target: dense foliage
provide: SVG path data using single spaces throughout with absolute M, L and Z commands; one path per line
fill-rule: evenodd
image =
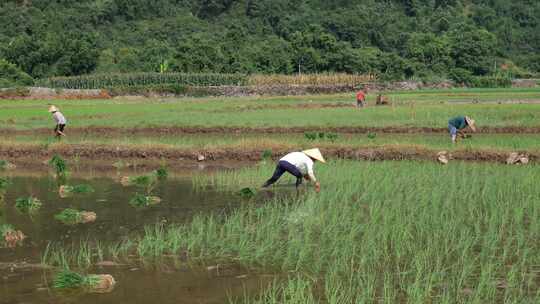
M 81 75 L 89 73 L 152 72 L 274 73 L 317 72 L 378 73 L 383 79 L 459 77 L 498 74 L 523 74 L 540 71 L 540 4 L 537 0 L 339 0 L 332 1 L 314 0 L 17 0 L 4 0 L 0 5 L 0 57 L 15 65 L 34 78 Z

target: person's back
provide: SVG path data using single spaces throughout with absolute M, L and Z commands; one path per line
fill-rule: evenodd
M 280 159 L 280 161 L 286 161 L 293 165 L 297 168 L 303 173 L 301 174 L 308 174 L 311 168 L 312 170 L 313 166 L 313 160 L 307 156 L 307 155 L 302 152 L 291 152 Z
M 466 120 L 464 116 L 458 116 L 449 120 L 449 125 L 453 126 L 458 130 L 464 129 L 467 125 Z
M 364 106 L 365 98 L 365 94 L 364 90 L 360 90 L 356 95 L 357 106 L 359 107 L 363 107 Z

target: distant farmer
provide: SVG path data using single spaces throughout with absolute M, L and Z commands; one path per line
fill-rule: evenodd
M 52 115 L 56 123 L 56 126 L 54 130 L 56 137 L 65 136 L 64 131 L 65 126 L 67 122 L 66 119 L 63 114 L 59 111 L 57 107 L 53 105 L 51 105 L 48 111 L 53 114 Z
M 318 193 L 320 190 L 320 183 L 317 181 L 313 171 L 313 166 L 315 161 L 319 161 L 325 164 L 325 161 L 318 148 L 307 150 L 300 152 L 293 152 L 286 155 L 280 159 L 277 165 L 272 177 L 264 183 L 263 187 L 267 187 L 273 184 L 286 172 L 288 172 L 297 178 L 296 183 L 296 188 L 298 189 L 302 182 L 302 177 L 315 183 L 315 189 Z
M 474 132 L 476 132 L 476 128 L 474 120 L 467 116 L 457 116 L 457 117 L 450 119 L 448 123 L 448 129 L 450 133 L 451 137 L 453 143 L 455 143 L 458 135 L 462 137 L 466 136 L 465 135 L 464 130 L 468 127 Z
M 364 88 L 357 92 L 356 96 L 357 106 L 358 108 L 363 107 L 364 107 L 365 103 L 366 93 L 367 95 L 367 90 L 368 89 Z

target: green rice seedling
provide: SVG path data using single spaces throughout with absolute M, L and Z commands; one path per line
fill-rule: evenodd
M 31 214 L 36 212 L 40 209 L 42 204 L 40 200 L 34 197 L 30 196 L 30 197 L 17 198 L 15 203 L 15 207 L 21 212 L 23 213 L 27 213 Z
M 247 188 L 243 188 L 237 192 L 237 196 L 238 195 L 243 198 L 251 198 L 255 196 L 256 194 L 256 193 L 252 188 L 246 187 Z
M 263 161 L 264 160 L 270 160 L 272 156 L 272 150 L 270 149 L 265 149 L 262 153 L 261 157 Z
M 313 141 L 316 140 L 318 135 L 317 132 L 304 132 L 304 137 L 309 140 Z
M 367 135 L 367 137 L 371 140 L 375 139 L 377 136 L 377 134 L 373 132 L 369 132 Z
M 68 269 L 65 269 L 57 273 L 53 281 L 53 288 L 58 289 L 69 289 L 90 288 L 94 288 L 99 285 L 100 281 L 100 277 L 97 275 L 83 275 Z
M 336 133 L 328 132 L 330 133 L 326 133 L 326 138 L 332 142 L 335 142 L 338 138 L 338 134 Z
M 68 170 L 67 169 L 67 165 L 64 159 L 57 154 L 56 154 L 49 160 L 49 165 L 51 165 L 55 171 L 58 178 L 65 178 L 67 175 Z
M 168 175 L 168 171 L 166 167 L 164 166 L 160 166 L 155 172 L 155 174 L 158 180 L 162 180 L 160 181 L 167 179 Z
M 2 193 L 6 191 L 8 187 L 11 183 L 10 179 L 6 177 L 0 177 L 0 193 Z
M 161 202 L 161 198 L 154 196 L 150 196 L 142 194 L 137 193 L 130 201 L 129 203 L 134 207 L 141 208 L 149 207 L 150 206 L 155 205 Z
M 216 259 L 289 272 L 300 272 L 310 279 L 301 278 L 302 283 L 288 277 L 272 295 L 273 303 L 282 303 L 281 292 L 294 285 L 290 298 L 292 303 L 318 302 L 322 300 L 326 303 L 370 303 L 376 298 L 381 302 L 390 303 L 401 302 L 422 303 L 440 299 L 443 303 L 496 302 L 503 297 L 507 303 L 536 303 L 540 298 L 539 285 L 531 278 L 540 262 L 540 248 L 537 241 L 540 236 L 540 206 L 537 201 L 540 191 L 537 185 L 540 174 L 535 167 L 509 167 L 500 165 L 456 163 L 443 168 L 431 162 L 362 162 L 340 161 L 317 167 L 318 178 L 326 184 L 321 193 L 307 192 L 297 197 L 275 197 L 262 205 L 248 204 L 225 215 L 199 215 L 186 225 L 165 227 L 158 233 L 150 227 L 140 241 L 144 246 L 139 254 L 164 254 L 185 249 L 190 258 Z M 272 170 L 270 164 L 253 168 L 220 172 L 208 178 L 211 183 L 223 189 L 237 189 L 242 185 L 259 184 L 263 170 Z

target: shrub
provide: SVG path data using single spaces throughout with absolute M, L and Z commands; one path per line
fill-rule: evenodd
M 0 59 L 0 88 L 8 87 L 27 86 L 31 86 L 34 82 L 33 78 L 24 72 L 15 65 L 3 59 Z

